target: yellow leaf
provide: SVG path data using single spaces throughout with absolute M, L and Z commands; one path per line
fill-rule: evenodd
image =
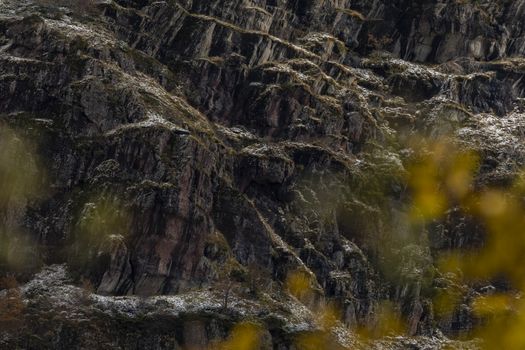
M 224 350 L 255 350 L 260 348 L 261 338 L 261 330 L 260 326 L 250 323 L 240 323 L 234 327 L 230 335 L 229 339 L 223 342 L 219 345 L 219 349 Z

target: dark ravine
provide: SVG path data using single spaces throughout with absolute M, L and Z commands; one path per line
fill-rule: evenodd
M 367 347 L 381 349 L 475 348 L 476 343 L 448 340 L 467 336 L 476 323 L 468 301 L 493 286 L 457 286 L 437 269 L 435 258 L 442 251 L 480 246 L 483 236 L 478 227 L 453 211 L 443 221 L 412 235 L 407 224 L 408 195 L 403 175 L 411 152 L 403 141 L 414 135 L 455 137 L 461 147 L 478 151 L 483 163 L 476 182 L 480 185 L 506 185 L 525 161 L 525 59 L 525 1 L 289 0 L 151 0 L 80 1 L 4 0 L 0 2 L 0 126 L 32 144 L 20 157 L 39 179 L 24 196 L 0 195 L 1 273 L 14 273 L 24 284 L 20 290 L 26 305 L 21 326 L 0 330 L 0 349 L 160 349 L 201 348 L 225 336 L 234 324 L 247 317 L 265 324 L 264 349 L 295 349 L 294 336 L 319 330 L 310 310 L 285 292 L 284 284 L 288 275 L 300 269 L 314 277 L 318 299 L 329 299 L 341 307 L 342 328 L 331 349 L 363 347 L 344 326 L 373 326 L 380 303 L 390 300 L 409 324 L 407 337 L 381 340 Z M 451 316 L 437 316 L 432 300 L 437 290 L 460 289 L 464 300 Z M 224 310 L 222 296 L 231 287 L 231 305 Z M 92 295 L 77 287 L 82 279 L 93 287 Z

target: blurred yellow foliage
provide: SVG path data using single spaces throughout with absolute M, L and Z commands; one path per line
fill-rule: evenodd
M 305 271 L 298 270 L 289 273 L 286 280 L 285 285 L 286 289 L 290 294 L 294 296 L 301 301 L 305 302 L 307 298 L 311 297 L 313 292 L 312 285 L 312 276 Z
M 476 335 L 484 341 L 483 348 L 488 349 L 503 349 L 516 350 L 525 349 L 525 332 L 522 331 L 525 329 L 525 302 L 518 297 L 514 297 L 510 295 L 499 294 L 480 298 L 474 302 L 475 311 L 487 319 L 486 324 L 478 329 Z
M 335 304 L 331 303 L 327 303 L 325 304 L 319 305 L 315 311 L 317 317 L 317 321 L 320 327 L 325 330 L 329 330 L 336 326 L 339 321 L 341 317 L 340 312 Z
M 384 300 L 383 302 L 379 303 L 375 315 L 375 321 L 372 327 L 359 327 L 356 329 L 356 333 L 361 340 L 366 342 L 370 340 L 379 339 L 387 336 L 406 335 L 406 325 L 400 315 L 399 311 L 397 311 L 392 303 Z
M 36 150 L 30 142 L 17 134 L 10 129 L 0 125 L 0 209 L 13 202 L 18 202 L 32 197 L 38 194 L 42 190 L 41 185 L 43 175 L 37 164 Z
M 433 305 L 435 314 L 439 317 L 443 317 L 450 316 L 461 302 L 462 294 L 462 290 L 453 289 L 443 289 L 438 292 L 436 297 L 434 297 L 433 301 Z
M 448 167 L 446 170 L 445 181 L 444 181 L 449 194 L 459 201 L 463 200 L 468 194 L 472 187 L 471 187 L 474 179 L 474 175 L 479 163 L 478 157 L 472 152 L 454 152 L 449 159 Z
M 261 345 L 261 341 L 262 331 L 261 326 L 251 323 L 240 323 L 235 326 L 231 332 L 230 337 L 217 345 L 212 347 L 213 350 L 254 350 L 259 349 Z
M 452 203 L 461 202 L 466 198 L 470 190 L 479 161 L 477 156 L 472 152 L 462 152 L 457 150 L 449 140 L 442 140 L 429 145 L 427 152 L 421 154 L 408 168 L 408 181 L 413 195 L 412 202 L 411 219 L 415 222 L 432 220 L 442 217 Z
M 299 350 L 332 350 L 330 340 L 326 339 L 327 335 L 326 332 L 314 332 L 310 333 L 300 334 L 295 340 L 295 344 Z
M 514 184 L 506 188 L 483 188 L 475 192 L 474 179 L 479 161 L 477 156 L 469 152 L 462 152 L 443 141 L 439 141 L 429 147 L 429 151 L 423 155 L 409 169 L 409 183 L 413 193 L 413 220 L 429 221 L 441 218 L 448 208 L 457 207 L 463 212 L 473 216 L 487 230 L 483 246 L 475 250 L 459 252 L 442 257 L 439 268 L 442 273 L 467 281 L 472 280 L 490 283 L 491 279 L 504 279 L 511 284 L 513 292 L 480 296 L 474 299 L 471 304 L 474 313 L 483 321 L 476 334 L 484 340 L 483 347 L 487 349 L 525 349 L 525 300 L 514 296 L 525 292 L 525 201 L 525 171 L 518 172 Z M 434 310 L 439 317 L 452 313 L 460 303 L 464 302 L 461 288 L 450 287 L 441 291 L 434 300 Z
M 0 124 L 0 215 L 4 218 L 0 224 L 0 270 L 6 267 L 10 270 L 22 269 L 36 260 L 35 245 L 30 236 L 25 234 L 20 226 L 20 222 L 27 202 L 36 198 L 44 193 L 44 174 L 39 164 L 36 150 L 32 143 L 12 130 Z
M 81 214 L 80 223 L 80 229 L 84 238 L 94 242 L 101 242 L 110 235 L 115 235 L 126 236 L 130 222 L 130 215 L 121 201 L 113 197 L 96 196 L 85 204 Z
M 475 299 L 472 304 L 474 312 L 479 316 L 489 316 L 500 315 L 504 313 L 509 312 L 512 306 L 513 301 L 510 295 L 504 294 L 494 294 L 496 295 L 481 296 Z
M 310 308 L 318 327 L 317 331 L 305 333 L 298 335 L 295 340 L 295 344 L 299 350 L 331 350 L 336 343 L 333 339 L 332 331 L 336 326 L 341 325 L 341 313 L 337 305 L 331 302 L 321 299 L 314 302 L 314 277 L 302 270 L 297 270 L 288 274 L 286 281 L 286 288 L 290 294 L 294 296 L 303 303 L 310 304 Z

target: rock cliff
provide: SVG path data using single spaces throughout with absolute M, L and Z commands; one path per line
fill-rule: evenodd
M 408 194 L 405 177 L 407 161 L 414 151 L 405 142 L 415 135 L 437 138 L 447 136 L 482 155 L 477 184 L 504 186 L 525 162 L 525 84 L 522 80 L 525 67 L 525 1 L 405 0 L 202 0 L 158 1 L 136 0 L 86 1 L 4 0 L 0 2 L 0 120 L 4 166 L 0 197 L 0 269 L 27 283 L 20 290 L 27 305 L 24 325 L 0 334 L 0 344 L 6 348 L 51 349 L 157 349 L 203 347 L 226 336 L 236 322 L 249 318 L 264 324 L 263 348 L 295 349 L 294 336 L 319 330 L 310 308 L 324 299 L 336 304 L 341 316 L 341 333 L 329 348 L 360 347 L 347 327 L 373 327 L 382 304 L 388 300 L 407 322 L 407 338 L 387 340 L 370 345 L 379 348 L 437 348 L 456 344 L 444 338 L 467 335 L 477 321 L 470 312 L 469 298 L 491 286 L 455 286 L 437 269 L 436 256 L 444 250 L 473 248 L 483 242 L 480 228 L 452 210 L 443 221 L 415 232 L 408 225 Z M 303 304 L 286 292 L 287 279 L 298 270 L 312 277 L 313 299 Z M 463 291 L 464 301 L 446 318 L 436 313 L 433 299 L 437 291 L 454 287 Z M 81 281 L 92 286 L 93 295 L 73 286 Z

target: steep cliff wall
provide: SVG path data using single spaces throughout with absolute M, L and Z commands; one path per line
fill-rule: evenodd
M 289 275 L 300 269 L 314 277 L 316 296 L 339 304 L 343 323 L 352 326 L 374 325 L 382 301 L 391 301 L 409 323 L 408 335 L 435 336 L 441 332 L 453 337 L 474 325 L 467 301 L 450 316 L 436 317 L 432 300 L 437 290 L 451 288 L 433 263 L 438 251 L 480 245 L 480 231 L 451 214 L 443 224 L 413 234 L 407 224 L 406 160 L 413 151 L 402 142 L 413 135 L 458 137 L 461 146 L 481 152 L 483 165 L 478 184 L 505 184 L 524 162 L 523 70 L 525 2 L 307 0 L 155 1 L 124 0 L 93 2 L 3 1 L 0 5 L 0 125 L 31 145 L 20 156 L 38 175 L 23 194 L 0 196 L 2 215 L 2 270 L 16 271 L 23 280 L 46 265 L 67 264 L 73 282 L 59 278 L 72 296 L 79 291 L 65 285 L 87 278 L 100 296 L 92 296 L 81 317 L 56 321 L 70 330 L 47 332 L 45 321 L 35 330 L 40 340 L 5 337 L 7 346 L 66 348 L 96 348 L 94 339 L 107 337 L 109 347 L 162 349 L 188 345 L 201 346 L 216 337 L 223 337 L 248 307 L 253 318 L 264 320 L 269 330 L 266 347 L 290 349 L 294 333 L 316 329 L 314 320 L 301 320 L 283 288 Z M 130 309 L 92 322 L 104 325 L 81 336 L 77 329 L 83 317 L 95 319 L 100 312 L 117 308 L 120 299 L 130 303 Z M 171 305 L 179 299 L 147 299 L 159 295 L 183 295 L 190 310 L 186 319 Z M 231 290 L 237 303 L 248 303 L 228 312 L 212 302 Z M 147 346 L 134 338 L 142 323 L 162 324 L 165 329 L 150 328 Z M 200 293 L 213 306 L 191 305 L 191 293 Z M 34 298 L 42 284 L 34 281 L 23 292 Z M 487 286 L 466 287 L 466 298 Z M 126 319 L 126 332 L 119 333 L 118 317 Z M 32 311 L 41 316 L 38 302 Z M 132 296 L 145 297 L 144 305 Z M 147 314 L 147 321 L 134 317 Z M 170 325 L 179 330 L 170 335 Z M 41 277 L 39 281 L 59 282 Z

